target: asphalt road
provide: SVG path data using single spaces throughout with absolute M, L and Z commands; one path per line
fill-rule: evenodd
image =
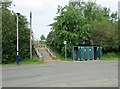
M 118 87 L 118 61 L 103 61 L 95 60 L 93 61 L 89 61 L 71 62 L 51 61 L 47 61 L 46 63 L 40 64 L 35 64 L 10 66 L 3 66 L 2 75 L 3 80 L 2 81 L 3 87 Z

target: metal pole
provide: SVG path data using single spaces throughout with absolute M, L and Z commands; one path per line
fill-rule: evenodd
M 30 12 L 30 59 L 32 59 L 32 12 Z
M 19 64 L 19 49 L 18 36 L 18 14 L 17 16 L 17 52 L 16 59 L 16 63 Z
M 65 46 L 65 60 L 67 60 L 67 56 L 66 49 L 66 44 Z
M 18 14 L 17 16 L 17 55 L 19 55 L 19 51 L 18 42 Z
M 120 20 L 120 0 L 118 3 L 118 20 Z M 120 21 L 118 21 L 119 26 L 117 27 L 120 27 Z

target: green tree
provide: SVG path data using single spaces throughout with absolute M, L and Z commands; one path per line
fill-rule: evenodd
M 110 46 L 109 46 L 109 42 L 104 42 L 110 40 L 113 35 L 112 32 L 115 34 L 116 34 L 116 27 L 115 25 L 117 20 L 116 19 L 116 13 L 112 14 L 110 14 L 110 9 L 105 7 L 101 7 L 101 6 L 96 4 L 93 2 L 86 2 L 79 0 L 77 1 L 73 1 L 68 3 L 70 4 L 63 6 L 65 7 L 59 6 L 58 7 L 58 11 L 57 14 L 59 15 L 54 18 L 55 22 L 51 24 L 50 23 L 51 29 L 52 30 L 49 34 L 48 37 L 47 37 L 49 41 L 48 42 L 49 45 L 52 46 L 63 55 L 64 55 L 64 43 L 63 45 L 64 40 L 66 40 L 68 44 L 67 45 L 67 56 L 71 56 L 72 46 L 75 46 L 82 45 L 82 40 L 94 40 L 94 44 L 96 45 L 100 45 L 105 49 L 110 49 L 111 47 L 113 48 L 117 48 L 117 45 L 112 45 L 113 43 L 110 44 Z M 108 37 L 101 36 L 97 36 L 97 33 L 102 33 Z M 113 38 L 111 39 L 117 42 L 117 36 Z M 99 41 L 95 40 L 94 38 L 95 38 L 99 37 Z M 95 33 L 96 31 L 96 34 L 93 39 L 93 32 L 94 33 Z M 101 43 L 100 39 L 105 40 Z M 109 37 L 107 36 L 112 35 Z M 103 22 L 104 24 L 101 23 Z M 51 38 L 52 40 L 49 39 Z M 111 32 L 108 32 L 109 31 Z
M 40 37 L 41 40 L 45 40 L 46 39 L 44 35 L 42 34 Z
M 104 51 L 104 52 L 109 51 L 109 52 L 115 50 L 117 51 L 118 49 L 118 34 L 117 25 L 106 21 L 98 22 L 94 21 L 96 22 L 93 22 L 93 23 L 91 31 L 91 39 L 93 40 L 94 44 L 94 45 L 98 45 L 102 47 Z
M 2 0 L 1 2 L 0 0 L 0 4 L 2 4 L 2 7 L 10 7 L 12 3 L 12 1 L 10 0 Z
M 67 48 L 68 56 L 72 55 L 71 54 L 71 47 L 74 45 L 78 45 L 80 44 L 80 40 L 87 39 L 88 39 L 89 35 L 88 33 L 90 26 L 90 25 L 84 17 L 83 13 L 82 12 L 83 7 L 80 7 L 84 4 L 85 4 L 84 2 L 78 3 L 79 2 L 75 2 L 71 3 L 70 1 L 69 5 L 67 5 L 64 7 L 62 7 L 58 6 L 58 11 L 59 17 L 58 15 L 55 19 L 54 17 L 55 22 L 49 25 L 52 26 L 52 33 L 56 34 L 54 35 L 55 37 L 53 38 L 56 38 L 51 40 L 52 45 L 54 45 L 54 47 L 62 53 L 63 56 L 64 54 L 64 43 L 63 45 L 64 40 L 66 40 L 68 44 L 67 43 Z
M 2 10 L 2 57 L 3 55 L 2 59 L 2 63 L 6 63 L 15 62 L 16 56 L 16 15 L 13 11 L 12 13 L 5 7 L 3 7 Z M 19 16 L 19 28 L 18 26 L 19 30 L 19 50 L 20 60 L 25 60 L 23 59 L 29 58 L 29 43 L 30 31 L 27 25 L 28 24 L 26 18 L 24 16 L 20 15 Z

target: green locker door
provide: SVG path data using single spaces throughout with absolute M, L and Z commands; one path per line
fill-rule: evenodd
M 84 47 L 83 51 L 84 49 L 83 54 L 83 59 L 88 60 L 89 58 L 89 48 L 88 47 Z
M 94 58 L 94 51 L 93 47 L 90 47 L 88 48 L 89 54 L 88 58 L 89 57 L 88 59 L 93 60 Z
M 101 47 L 97 47 L 98 59 L 101 59 L 102 57 L 102 48 Z
M 82 47 L 78 47 L 78 58 L 81 62 L 83 59 L 83 48 Z

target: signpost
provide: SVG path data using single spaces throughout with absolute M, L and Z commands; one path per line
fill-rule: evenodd
M 66 49 L 67 41 L 64 41 L 65 49 L 65 60 L 67 60 L 67 54 Z

